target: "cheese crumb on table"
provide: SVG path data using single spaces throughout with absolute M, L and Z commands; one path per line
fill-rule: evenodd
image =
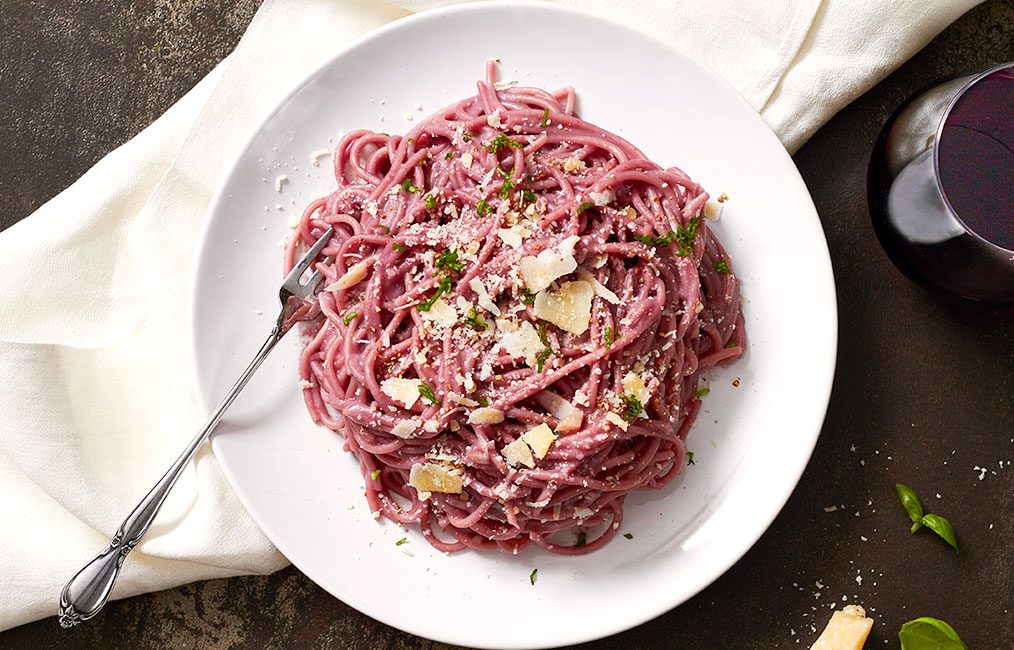
M 848 605 L 840 611 L 834 612 L 827 626 L 815 643 L 811 646 L 811 650 L 862 650 L 868 635 L 873 625 L 873 620 L 866 617 L 866 611 L 859 605 Z

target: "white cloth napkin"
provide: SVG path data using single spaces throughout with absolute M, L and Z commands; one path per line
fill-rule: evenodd
M 186 327 L 196 240 L 210 197 L 249 134 L 287 89 L 357 36 L 409 13 L 451 3 L 439 0 L 370 1 L 366 0 L 266 0 L 234 53 L 149 128 L 99 162 L 76 183 L 0 236 L 0 518 L 0 630 L 55 613 L 62 584 L 106 543 L 119 523 L 201 425 L 204 417 L 197 404 Z M 832 115 L 914 53 L 954 19 L 975 4 L 975 0 L 803 0 L 776 2 L 765 0 L 563 0 L 655 35 L 708 65 L 737 87 L 793 152 Z M 157 523 L 127 561 L 113 596 L 123 597 L 202 579 L 274 571 L 287 564 L 240 506 L 207 447 L 176 487 Z

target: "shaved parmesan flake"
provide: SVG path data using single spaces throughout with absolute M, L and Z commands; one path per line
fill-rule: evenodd
M 562 397 L 551 391 L 544 390 L 537 394 L 536 398 L 543 407 L 551 414 L 559 420 L 557 430 L 561 432 L 570 432 L 579 429 L 583 421 L 583 412 L 575 407 L 569 402 Z M 575 393 L 575 400 L 578 398 Z
M 460 159 L 462 164 L 467 171 L 472 165 L 473 157 L 471 152 L 466 152 L 461 155 Z
M 505 244 L 515 250 L 519 250 L 522 247 L 524 238 L 530 236 L 530 231 L 522 225 L 515 225 L 508 228 L 502 228 L 498 230 L 498 236 Z
M 861 650 L 873 625 L 873 620 L 867 617 L 864 609 L 857 605 L 848 605 L 841 610 L 834 612 L 827 626 L 815 643 L 811 646 L 811 650 Z
M 612 412 L 608 412 L 605 417 L 607 421 L 624 431 L 628 430 L 628 423 L 624 420 L 617 414 Z
M 469 282 L 469 287 L 476 293 L 478 305 L 495 316 L 499 316 L 501 312 L 497 305 L 492 300 L 484 284 L 477 278 L 472 278 Z
M 594 294 L 593 286 L 588 282 L 580 280 L 563 283 L 557 292 L 541 291 L 536 295 L 534 306 L 534 312 L 536 316 L 553 324 L 568 332 L 579 335 L 587 330 L 590 322 L 592 298 Z
M 589 397 L 583 390 L 579 389 L 575 391 L 574 399 L 574 403 L 583 406 L 587 406 L 591 403 Z
M 570 157 L 560 161 L 560 164 L 565 172 L 570 173 L 587 168 L 586 167 L 586 163 L 582 160 L 575 157 Z
M 612 304 L 619 304 L 621 299 L 612 291 L 599 282 L 596 278 L 586 271 L 579 272 L 579 278 L 591 284 L 595 294 L 601 297 Z
M 429 321 L 439 329 L 451 328 L 457 322 L 458 316 L 454 308 L 442 298 L 438 298 L 433 304 L 429 311 L 422 312 L 422 317 Z
M 392 429 L 391 433 L 396 436 L 402 438 L 407 438 L 419 428 L 420 424 L 419 419 L 414 418 L 399 421 Z
M 519 264 L 520 272 L 529 291 L 536 293 L 549 287 L 556 279 L 574 271 L 577 267 L 577 263 L 574 257 L 574 247 L 579 240 L 579 236 L 571 236 L 561 241 L 557 248 L 544 250 L 536 256 L 526 256 L 521 259 Z
M 540 459 L 545 457 L 549 449 L 556 440 L 556 436 L 548 425 L 543 423 L 523 434 L 521 438 L 531 449 L 535 456 Z
M 433 492 L 458 494 L 462 492 L 463 481 L 459 471 L 449 470 L 445 465 L 434 463 L 415 463 L 410 470 L 409 484 L 420 492 L 420 497 L 424 499 L 423 492 L 427 494 Z
M 523 321 L 519 327 L 514 323 L 505 319 L 498 319 L 496 323 L 498 330 L 502 333 L 498 346 L 513 358 L 525 358 L 527 364 L 532 367 L 536 366 L 538 354 L 544 347 L 534 326 L 528 321 Z
M 471 411 L 466 422 L 470 424 L 496 424 L 504 421 L 504 415 L 502 411 L 498 409 L 489 407 L 480 407 Z
M 474 407 L 479 405 L 479 402 L 463 396 L 455 392 L 451 392 L 447 394 L 449 400 L 466 407 Z
M 501 128 L 502 124 L 501 117 L 501 113 L 500 109 L 496 109 L 492 114 L 487 115 L 487 124 L 492 127 L 497 129 Z
M 327 291 L 334 291 L 348 289 L 362 281 L 366 277 L 372 261 L 363 261 L 354 265 L 350 268 L 337 280 L 326 288 Z
M 633 372 L 629 372 L 623 377 L 622 384 L 624 394 L 635 396 L 638 401 L 642 404 L 646 404 L 650 397 L 650 392 L 646 386 L 641 376 Z
M 579 519 L 586 519 L 592 517 L 594 513 L 592 510 L 586 507 L 574 507 L 574 515 Z
M 510 465 L 514 467 L 524 466 L 530 468 L 534 468 L 535 464 L 531 448 L 520 438 L 505 446 L 501 452 Z
M 393 400 L 402 403 L 407 408 L 411 408 L 420 397 L 419 389 L 423 382 L 418 379 L 394 378 L 389 378 L 381 382 L 381 390 Z

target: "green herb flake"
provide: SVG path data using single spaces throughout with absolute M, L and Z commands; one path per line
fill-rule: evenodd
M 431 210 L 437 208 L 437 202 L 436 198 L 433 194 L 429 194 L 424 197 L 425 203 L 425 208 Z
M 520 148 L 522 147 L 521 143 L 511 139 L 501 132 L 488 144 L 485 147 L 486 151 L 490 153 L 495 154 L 504 148 Z
M 696 464 L 694 458 L 694 452 L 692 451 L 687 451 L 686 454 L 687 464 L 688 466 Z
M 410 193 L 414 193 L 418 192 L 418 187 L 417 187 L 411 183 L 411 179 L 406 177 L 401 184 L 401 188 L 405 191 Z
M 404 537 L 400 539 L 395 543 L 396 546 L 400 546 L 408 542 L 407 537 Z
M 608 325 L 604 330 L 603 339 L 604 343 L 607 348 L 611 348 L 612 343 L 615 341 L 615 332 L 613 328 Z
M 371 472 L 371 480 L 375 481 L 379 478 L 381 474 L 381 470 L 380 469 L 376 469 Z
M 472 307 L 465 319 L 465 322 L 476 331 L 485 331 L 487 327 L 487 323 L 478 316 L 476 308 Z
M 514 181 L 510 180 L 504 180 L 501 186 L 498 194 L 501 199 L 505 199 L 509 198 L 510 192 L 516 185 Z
M 446 160 L 452 160 L 454 157 L 454 151 L 448 151 L 444 156 Z
M 549 108 L 544 108 L 542 115 L 541 121 L 540 122 L 540 126 L 544 128 L 549 124 Z
M 540 351 L 536 357 L 537 365 L 537 372 L 541 373 L 543 370 L 545 362 L 552 353 L 552 350 L 549 346 Z
M 716 272 L 723 274 L 730 274 L 732 273 L 725 259 L 714 261 L 713 267 Z
M 522 198 L 524 202 L 529 203 L 533 203 L 537 201 L 537 197 L 535 193 L 527 188 L 522 191 Z
M 437 269 L 443 271 L 459 273 L 464 269 L 464 263 L 458 261 L 458 256 L 457 252 L 451 249 L 445 249 L 438 254 L 435 264 Z
M 522 296 L 521 300 L 523 304 L 528 305 L 533 305 L 535 301 L 535 294 L 525 287 L 522 292 Z
M 625 533 L 624 532 L 623 537 L 629 540 L 632 540 L 634 536 L 633 535 L 632 533 Z
M 430 310 L 438 298 L 444 293 L 449 293 L 452 287 L 450 278 L 446 276 L 439 278 L 437 290 L 425 301 L 418 304 L 417 309 L 425 312 Z
M 929 617 L 921 617 L 903 624 L 898 634 L 902 650 L 967 650 L 967 646 L 960 638 L 955 630 L 947 623 L 941 620 Z
M 463 142 L 467 143 L 471 140 L 474 135 L 473 133 L 467 131 L 463 133 L 462 138 Z
M 485 217 L 488 212 L 489 212 L 490 208 L 488 204 L 486 199 L 482 199 L 477 202 L 476 207 L 476 211 L 479 217 Z
M 534 569 L 533 569 L 529 576 L 530 584 L 534 586 L 536 584 L 538 572 L 538 568 Z
M 624 410 L 622 414 L 623 419 L 629 422 L 633 421 L 643 413 L 643 406 L 639 399 L 634 394 L 625 394 L 620 396 L 624 403 Z
M 489 403 L 488 399 L 480 395 L 474 397 L 475 401 L 481 406 L 485 407 L 489 405 Z
M 589 209 L 594 207 L 594 202 L 581 202 L 576 209 L 576 216 L 580 216 L 583 212 Z
M 405 251 L 406 247 L 402 244 L 398 242 L 394 242 L 393 244 L 392 242 L 392 249 L 396 252 L 400 253 Z
M 432 388 L 428 384 L 422 383 L 418 386 L 418 390 L 421 396 L 432 403 L 438 405 L 442 403 L 436 395 Z
M 581 530 L 578 534 L 576 540 L 575 547 L 580 547 L 586 545 L 587 541 L 587 535 L 586 531 Z
M 736 339 L 730 339 L 726 346 L 726 348 L 733 348 L 738 346 L 738 343 Z
M 936 514 L 928 513 L 923 516 L 921 520 L 921 524 L 935 533 L 958 552 L 959 548 L 955 532 L 949 521 L 945 518 Z
M 696 391 L 695 395 L 696 399 L 700 399 L 710 393 L 710 387 L 702 387 Z
M 653 234 L 642 235 L 634 234 L 633 239 L 647 246 L 657 248 L 665 248 L 672 244 L 676 236 L 674 232 L 671 231 L 661 236 L 657 236 Z
M 353 311 L 345 314 L 342 318 L 343 324 L 347 325 L 354 319 L 358 316 L 357 312 Z
M 920 500 L 916 493 L 904 484 L 898 483 L 896 489 L 901 504 L 907 513 L 910 519 L 913 523 L 911 530 L 912 533 L 916 532 L 922 525 L 921 521 L 924 514 L 924 510 Z
M 540 322 L 537 330 L 539 339 L 542 344 L 547 347 L 551 347 L 547 337 L 546 328 L 544 323 Z
M 693 243 L 697 233 L 698 227 L 702 219 L 701 217 L 693 217 L 686 226 L 678 226 L 675 235 L 675 241 L 679 246 L 677 251 L 677 255 L 683 257 L 688 256 L 692 251 Z

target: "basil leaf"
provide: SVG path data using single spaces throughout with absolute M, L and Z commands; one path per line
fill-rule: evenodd
M 921 519 L 921 523 L 941 537 L 951 546 L 957 551 L 959 549 L 954 529 L 947 519 L 941 516 L 934 514 L 926 514 Z
M 902 650 L 967 650 L 967 647 L 952 627 L 944 621 L 929 617 L 923 617 L 904 623 L 898 634 Z
M 910 532 L 914 533 L 921 527 L 924 510 L 921 502 L 915 492 L 903 484 L 899 483 L 895 485 L 897 493 L 902 505 L 908 514 L 913 524 Z

